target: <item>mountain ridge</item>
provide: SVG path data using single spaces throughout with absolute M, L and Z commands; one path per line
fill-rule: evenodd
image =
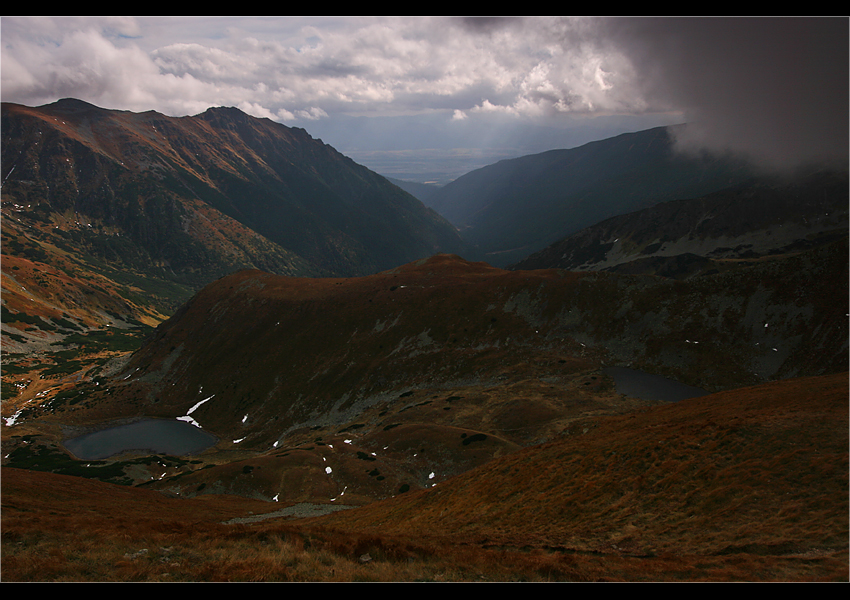
M 753 168 L 744 161 L 727 156 L 681 154 L 674 149 L 673 132 L 679 125 L 623 134 L 570 149 L 554 150 L 507 160 L 471 172 L 444 186 L 429 199 L 429 204 L 456 225 L 466 240 L 477 247 L 494 265 L 503 267 L 519 260 L 576 231 L 612 216 L 629 212 L 666 200 L 702 195 L 744 181 L 753 176 Z
M 35 109 L 4 103 L 4 196 L 21 205 L 42 178 L 51 178 L 42 198 L 60 211 L 70 209 L 101 220 L 107 226 L 131 227 L 121 222 L 125 203 L 132 207 L 134 187 L 148 196 L 164 196 L 165 209 L 185 215 L 185 205 L 200 200 L 295 255 L 314 262 L 321 269 L 353 274 L 380 270 L 442 250 L 462 251 L 463 245 L 445 221 L 380 176 L 355 163 L 301 129 L 251 117 L 234 108 L 213 108 L 193 117 L 168 117 L 155 112 L 108 111 L 80 101 L 67 100 Z M 76 169 L 61 166 L 61 162 L 71 165 L 71 151 L 83 153 L 73 159 Z M 144 218 L 148 206 L 146 197 L 139 205 Z M 38 126 L 48 126 L 55 134 L 33 130 Z M 167 235 L 180 235 L 180 227 L 172 227 Z M 146 242 L 136 231 L 136 242 Z M 29 117 L 28 126 L 19 119 Z M 122 192 L 127 195 L 116 203 Z
M 3 569 L 21 578 L 240 579 L 351 578 L 392 578 L 387 568 L 415 580 L 414 568 L 449 579 L 511 578 L 540 579 L 846 578 L 848 293 L 847 177 L 827 178 L 799 186 L 747 185 L 663 203 L 596 223 L 521 268 L 499 268 L 466 251 L 428 253 L 406 261 L 377 259 L 433 215 L 400 190 L 302 131 L 219 106 L 191 118 L 110 110 L 64 100 L 26 129 L 33 137 L 4 144 L 3 195 Z M 186 420 L 218 439 L 202 453 L 183 457 L 134 449 L 102 460 L 80 460 L 64 445 L 67 439 L 144 419 Z M 699 387 L 704 396 L 671 404 L 622 392 L 609 367 L 626 367 Z M 460 238 L 442 219 L 420 238 L 420 249 L 443 250 Z M 528 159 L 554 190 L 561 170 L 555 153 L 548 165 Z M 298 240 L 298 252 L 272 240 L 275 235 Z M 650 168 L 644 177 L 667 176 L 677 169 Z M 269 214 L 291 215 L 282 226 L 267 222 Z M 323 518 L 291 521 L 294 516 L 335 511 Z M 653 147 L 663 134 L 655 130 L 642 138 Z M 607 186 L 622 191 L 626 177 Z
M 612 270 L 625 273 L 651 273 L 673 277 L 689 277 L 712 270 L 727 268 L 742 261 L 765 259 L 829 243 L 848 234 L 848 172 L 824 170 L 798 174 L 792 177 L 764 177 L 696 198 L 667 201 L 641 210 L 609 218 L 561 240 L 511 266 L 516 269 L 561 268 L 569 270 Z

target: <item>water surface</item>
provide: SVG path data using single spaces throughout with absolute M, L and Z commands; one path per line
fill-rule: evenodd
M 65 447 L 79 459 L 88 460 L 103 459 L 127 451 L 149 452 L 156 454 L 167 454 L 177 456 L 197 453 L 217 443 L 216 437 L 184 421 L 159 419 L 146 419 L 140 421 L 97 431 L 64 441 Z
M 607 367 L 602 371 L 614 379 L 617 392 L 631 397 L 648 400 L 675 402 L 689 398 L 703 396 L 710 393 L 706 390 L 681 383 L 671 379 L 623 367 Z

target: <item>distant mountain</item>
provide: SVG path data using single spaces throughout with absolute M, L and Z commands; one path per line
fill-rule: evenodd
M 729 158 L 706 155 L 688 156 L 675 152 L 669 128 L 661 127 L 590 143 L 572 149 L 551 151 L 504 161 L 471 172 L 445 186 L 430 198 L 429 204 L 457 226 L 465 240 L 476 246 L 490 264 L 504 266 L 515 262 L 574 232 L 610 217 L 644 208 L 663 201 L 700 196 L 740 183 L 752 176 L 752 171 L 744 162 Z
M 429 207 L 430 199 L 442 186 L 434 184 L 421 183 L 396 179 L 387 176 L 387 180 L 409 193 L 421 201 Z
M 663 202 L 649 208 L 607 219 L 563 239 L 513 265 L 512 269 L 560 268 L 574 271 L 593 270 L 651 274 L 680 278 L 721 270 L 751 261 L 807 250 L 847 237 L 850 226 L 850 191 L 847 172 L 818 171 L 793 177 L 764 177 L 698 198 Z

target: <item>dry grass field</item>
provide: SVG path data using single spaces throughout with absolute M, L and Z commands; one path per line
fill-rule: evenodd
M 2 472 L 2 577 L 4 581 L 847 581 L 848 573 L 848 379 L 846 374 L 776 382 L 577 423 L 555 441 L 521 449 L 431 487 L 360 507 L 310 519 L 268 519 L 232 524 L 234 518 L 266 514 L 280 505 L 231 496 L 206 495 L 191 499 L 169 498 L 156 492 L 52 474 L 6 468 Z

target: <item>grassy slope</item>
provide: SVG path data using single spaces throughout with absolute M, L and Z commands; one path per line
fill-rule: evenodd
M 848 580 L 847 373 L 767 384 L 618 416 L 601 417 L 577 426 L 560 440 L 516 452 L 424 491 L 315 519 L 298 521 L 267 520 L 249 525 L 224 525 L 226 519 L 263 511 L 269 504 L 233 497 L 208 496 L 189 500 L 169 499 L 153 492 L 50 474 L 3 468 L 3 580 L 279 581 L 686 580 Z
M 408 536 L 445 535 L 454 540 L 514 546 L 560 547 L 580 551 L 614 551 L 645 555 L 665 553 L 700 554 L 741 553 L 826 555 L 847 550 L 848 534 L 848 402 L 846 374 L 790 380 L 720 393 L 621 416 L 604 417 L 573 428 L 561 439 L 543 446 L 528 448 L 457 477 L 443 486 L 323 519 L 329 525 L 349 530 L 366 530 Z

